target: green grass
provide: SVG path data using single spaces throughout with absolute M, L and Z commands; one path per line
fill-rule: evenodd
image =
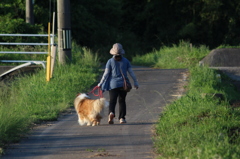
M 239 134 L 240 126 L 240 108 L 233 109 L 229 105 L 229 100 L 239 99 L 240 96 L 231 84 L 228 78 L 223 76 L 222 82 L 219 82 L 216 77 L 217 71 L 203 67 L 195 67 L 190 69 L 190 80 L 188 88 L 189 89 L 185 96 L 167 106 L 163 112 L 156 127 L 156 131 L 157 135 L 154 140 L 157 151 L 160 155 L 160 158 L 197 158 L 201 159 L 212 158 L 234 158 L 236 159 L 240 157 L 240 138 Z M 216 94 L 223 94 L 226 100 L 221 100 L 213 95 Z
M 163 47 L 159 50 L 154 50 L 153 52 L 146 54 L 142 56 L 137 56 L 133 58 L 132 63 L 136 65 L 141 65 L 154 67 L 158 68 L 167 69 L 186 68 L 194 66 L 204 57 L 210 52 L 208 48 L 209 47 L 207 47 L 203 45 L 198 47 L 194 46 L 192 46 L 189 42 L 181 41 L 180 41 L 178 45 L 174 44 L 170 47 L 165 46 Z
M 93 55 L 90 50 L 76 46 L 75 45 L 72 53 L 74 60 L 72 64 L 66 65 L 56 65 L 54 71 L 53 78 L 48 82 L 46 82 L 46 74 L 44 69 L 40 70 L 35 74 L 17 78 L 8 86 L 0 87 L 1 90 L 0 97 L 0 148 L 7 143 L 16 142 L 25 134 L 34 123 L 36 123 L 47 120 L 56 120 L 59 114 L 67 108 L 71 107 L 74 99 L 77 93 L 89 91 L 90 87 L 95 84 L 99 74 L 99 64 L 97 56 Z
M 188 68 L 190 73 L 188 85 L 186 88 L 186 93 L 181 98 L 166 106 L 159 119 L 156 125 L 156 135 L 153 139 L 155 148 L 159 159 L 177 159 L 211 159 L 236 159 L 240 158 L 240 108 L 238 107 L 233 108 L 229 103 L 231 101 L 240 99 L 240 95 L 230 81 L 232 81 L 227 76 L 216 70 L 211 69 L 207 67 L 202 67 L 198 66 L 198 62 L 211 51 L 205 46 L 196 47 L 191 46 L 189 42 L 182 41 L 177 45 L 173 45 L 171 48 L 166 46 L 145 55 L 134 57 L 132 62 L 136 65 L 143 65 L 158 68 Z M 216 97 L 218 94 L 223 95 L 224 99 L 220 101 L 220 98 Z M 217 75 L 220 74 L 221 78 L 220 81 Z M 219 46 L 219 48 L 224 48 L 224 46 Z

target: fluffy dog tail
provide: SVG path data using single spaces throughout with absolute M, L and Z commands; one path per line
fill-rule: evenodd
M 83 94 L 80 94 L 76 97 L 74 101 L 74 104 L 75 110 L 80 102 L 81 103 L 84 99 L 86 99 L 90 97 L 85 94 L 85 93 L 81 93 Z

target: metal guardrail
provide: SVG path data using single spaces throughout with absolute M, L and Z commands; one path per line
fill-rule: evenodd
M 24 63 L 24 64 L 19 65 L 8 71 L 0 75 L 0 78 L 8 73 L 18 69 L 22 67 L 25 67 L 34 64 L 41 64 L 45 70 L 46 66 L 46 61 L 27 60 L 0 60 L 0 62 L 5 62 L 20 63 Z M 33 37 L 48 37 L 49 35 L 47 34 L 0 34 L 0 36 L 12 36 Z M 18 51 L 0 51 L 0 53 L 9 54 L 48 54 L 48 52 L 36 52 Z M 18 43 L 4 42 L 0 42 L 0 45 L 34 45 L 39 46 L 41 45 L 46 46 L 50 44 L 46 43 Z M 54 37 L 51 33 L 50 35 L 51 38 L 51 44 L 49 45 L 53 45 L 54 43 Z
M 48 43 L 14 43 L 4 42 L 0 42 L 0 45 L 48 45 Z
M 32 63 L 31 62 L 36 64 L 40 64 L 41 63 L 42 64 L 43 62 L 43 64 L 47 62 L 45 61 L 39 61 L 25 60 L 0 60 L 3 62 L 8 62 L 12 63 L 16 62 L 25 63 L 30 63 L 28 62 Z M 42 67 L 47 68 L 45 66 Z
M 13 36 L 28 37 L 48 37 L 48 34 L 0 34 L 0 36 Z M 4 42 L 0 42 L 0 45 L 26 45 L 45 46 L 43 45 L 47 46 L 49 44 L 47 43 L 18 43 Z M 28 52 L 18 51 L 20 52 L 14 51 L 0 51 L 0 53 L 6 53 L 21 54 L 48 54 L 48 52 Z M 54 43 L 54 38 L 52 34 L 50 34 L 51 40 L 51 44 L 49 45 L 53 45 Z M 1 60 L 0 60 L 1 63 L 3 61 Z
M 4 51 L 0 52 L 1 53 L 5 53 L 18 54 L 46 54 L 49 52 L 19 52 L 7 51 Z
M 48 37 L 48 34 L 0 34 L 2 36 L 28 36 L 41 37 Z M 51 36 L 52 36 L 52 35 L 51 34 Z

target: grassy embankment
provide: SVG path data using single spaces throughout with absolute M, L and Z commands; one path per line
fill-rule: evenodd
M 178 45 L 173 45 L 173 47 L 164 47 L 160 50 L 134 59 L 133 63 L 138 64 L 143 63 L 146 65 L 161 68 L 189 68 L 189 72 L 190 74 L 186 93 L 183 97 L 168 105 L 162 113 L 158 122 L 156 125 L 156 135 L 153 140 L 154 140 L 156 150 L 159 155 L 159 158 L 174 158 L 205 159 L 215 158 L 222 159 L 240 159 L 240 108 L 231 106 L 229 102 L 240 98 L 239 94 L 231 83 L 229 78 L 221 74 L 221 79 L 217 78 L 218 71 L 205 67 L 201 67 L 197 66 L 199 60 L 210 52 L 205 46 L 195 47 L 190 47 L 188 43 L 183 42 Z M 217 94 L 222 94 L 225 98 L 223 99 L 216 97 Z
M 72 50 L 74 62 L 70 65 L 56 65 L 53 76 L 50 82 L 46 82 L 45 70 L 41 70 L 37 73 L 22 77 L 16 79 L 7 86 L 1 85 L 0 88 L 0 138 L 0 155 L 3 151 L 4 146 L 8 143 L 15 142 L 17 141 L 36 123 L 47 120 L 56 120 L 60 112 L 71 106 L 75 97 L 78 92 L 88 92 L 91 86 L 96 83 L 96 80 L 99 75 L 99 64 L 97 56 L 94 56 L 89 50 L 81 48 L 75 45 L 74 45 Z M 34 60 L 45 60 L 45 55 L 41 55 L 40 57 L 33 57 Z M 21 59 L 29 59 L 29 55 L 27 56 L 21 55 Z M 5 54 L 0 55 L 2 59 L 7 59 Z M 7 55 L 9 60 L 11 55 Z

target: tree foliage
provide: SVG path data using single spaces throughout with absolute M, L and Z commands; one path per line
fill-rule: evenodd
M 177 43 L 181 40 L 187 40 L 196 45 L 204 44 L 213 48 L 222 45 L 239 45 L 240 41 L 239 35 L 240 31 L 238 27 L 240 24 L 240 0 L 234 0 L 229 1 L 223 0 L 135 0 L 103 0 L 99 1 L 91 0 L 71 0 L 71 15 L 72 37 L 78 44 L 85 46 L 99 52 L 108 52 L 112 44 L 116 42 L 122 43 L 126 50 L 132 54 L 141 54 L 150 51 L 154 48 L 158 48 L 164 45 L 168 45 L 173 43 Z M 56 0 L 47 1 L 35 0 L 34 9 L 34 17 L 36 25 L 30 26 L 24 24 L 25 14 L 25 0 L 1 0 L 0 5 L 0 33 L 10 33 L 41 32 L 41 26 L 43 26 L 45 31 L 47 30 L 47 23 L 51 17 L 50 13 L 56 8 Z
M 5 0 L 1 0 L 0 5 L 0 33 L 3 34 L 12 34 L 16 33 L 27 34 L 42 33 L 44 29 L 41 23 L 33 25 L 27 24 L 25 21 L 25 1 L 23 0 L 17 0 L 11 1 Z M 3 42 L 3 41 L 8 42 L 23 42 L 27 41 L 36 42 L 34 41 L 38 40 L 32 37 L 0 37 L 0 41 Z

